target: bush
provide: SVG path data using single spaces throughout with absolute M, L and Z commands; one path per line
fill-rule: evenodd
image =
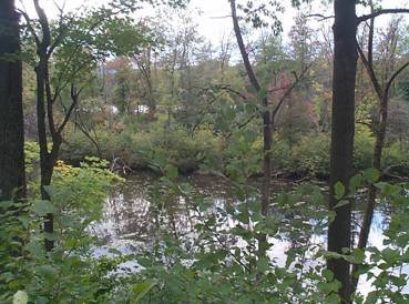
M 313 133 L 306 136 L 302 137 L 298 144 L 294 148 L 292 152 L 292 158 L 295 165 L 298 170 L 305 171 L 312 173 L 328 174 L 329 172 L 330 139 L 328 134 L 324 133 Z
M 354 150 L 354 166 L 356 170 L 364 170 L 372 167 L 373 152 L 374 148 L 375 140 L 373 136 L 369 130 L 358 127 L 355 135 Z
M 121 261 L 114 259 L 93 259 L 91 248 L 94 242 L 87 230 L 90 223 L 100 218 L 103 210 L 102 206 L 112 183 L 121 179 L 105 169 L 107 164 L 95 159 L 90 159 L 80 167 L 75 168 L 59 162 L 55 169 L 52 185 L 47 190 L 51 197 L 50 201 L 38 200 L 34 197 L 30 197 L 27 203 L 17 204 L 10 202 L 0 202 L 0 303 L 11 303 L 11 299 L 15 293 L 28 294 L 29 303 L 107 303 L 107 295 L 118 283 L 115 276 L 107 275 Z M 44 215 L 51 213 L 54 215 L 55 230 L 53 234 L 44 234 L 41 228 Z M 53 251 L 46 254 L 44 248 L 44 238 L 55 240 L 55 247 Z
M 216 160 L 220 160 L 220 145 L 219 140 L 209 129 L 201 129 L 197 131 L 193 138 L 184 128 L 177 128 L 168 133 L 164 132 L 163 127 L 155 123 L 150 131 L 140 130 L 137 132 L 131 131 L 136 128 L 126 129 L 119 133 L 106 130 L 101 130 L 97 131 L 98 137 L 98 143 L 102 153 L 101 157 L 108 160 L 112 160 L 117 156 L 132 169 L 146 169 L 150 167 L 152 159 L 161 158 L 172 164 L 178 168 L 180 172 L 190 172 L 198 169 L 201 163 L 208 159 Z M 62 147 L 60 155 L 62 159 L 71 163 L 77 164 L 87 156 L 97 156 L 97 150 L 86 136 L 79 132 L 66 132 L 65 137 L 66 142 Z

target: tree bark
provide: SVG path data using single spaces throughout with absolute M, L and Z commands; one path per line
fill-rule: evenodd
M 345 248 L 349 250 L 351 246 L 351 203 L 335 208 L 339 202 L 335 194 L 335 185 L 340 181 L 347 191 L 350 178 L 352 174 L 354 133 L 355 129 L 355 92 L 358 55 L 356 45 L 357 22 L 356 11 L 356 0 L 335 0 L 334 5 L 335 13 L 334 36 L 334 60 L 333 83 L 333 103 L 332 107 L 333 115 L 332 122 L 330 174 L 330 191 L 329 210 L 335 212 L 335 220 L 329 223 L 328 236 L 328 251 L 342 254 Z M 327 266 L 334 274 L 335 279 L 339 281 L 342 285 L 338 293 L 343 303 L 351 303 L 351 289 L 350 264 L 343 259 L 328 259 Z
M 19 16 L 15 10 L 14 0 L 4 0 L 0 2 L 0 200 L 20 199 L 24 197 L 25 193 L 25 176 L 24 153 L 24 128 L 22 98 L 22 63 L 20 57 L 20 49 Z
M 35 69 L 36 74 L 37 98 L 37 119 L 38 137 L 40 149 L 40 186 L 41 198 L 44 200 L 50 200 L 50 196 L 46 188 L 50 186 L 54 167 L 58 158 L 59 149 L 62 143 L 62 138 L 60 130 L 57 130 L 54 120 L 53 111 L 53 99 L 51 89 L 49 67 L 49 60 L 51 53 L 55 46 L 51 47 L 51 33 L 47 17 L 44 11 L 39 4 L 39 0 L 33 0 L 34 4 L 39 20 L 41 27 L 41 41 L 36 35 L 37 51 L 39 61 Z M 45 248 L 48 253 L 54 248 L 54 242 L 49 238 L 54 231 L 54 219 L 52 213 L 46 215 L 44 220 Z M 52 146 L 50 152 L 48 147 L 47 126 L 52 138 Z

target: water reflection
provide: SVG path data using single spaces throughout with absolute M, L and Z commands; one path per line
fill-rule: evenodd
M 240 223 L 225 211 L 229 208 L 234 208 L 244 201 L 251 213 L 257 203 L 257 193 L 253 192 L 241 194 L 239 200 L 232 192 L 231 186 L 219 179 L 192 180 L 195 195 L 184 196 L 179 193 L 170 193 L 164 194 L 160 188 L 156 188 L 155 177 L 145 175 L 133 177 L 113 192 L 104 205 L 103 220 L 93 225 L 91 229 L 100 240 L 101 246 L 95 249 L 95 255 L 107 255 L 112 248 L 128 255 L 147 248 L 162 240 L 165 234 L 170 234 L 188 248 L 193 246 L 197 232 L 197 224 L 204 223 L 213 216 L 218 228 L 216 235 L 218 245 L 227 250 L 233 246 L 244 248 L 250 244 L 236 235 L 229 234 L 228 230 L 241 226 L 244 230 L 254 229 L 254 224 L 249 220 L 247 224 Z M 326 239 L 326 230 L 325 204 L 311 204 L 311 202 L 301 201 L 290 209 L 274 206 L 272 212 L 278 219 L 280 223 L 280 229 L 276 235 L 268 240 L 272 245 L 268 253 L 271 258 L 282 268 L 286 265 L 288 252 L 302 252 L 303 256 L 298 256 L 296 261 L 311 269 L 324 261 L 313 260 L 315 253 L 321 249 L 325 249 Z M 384 238 L 383 232 L 387 226 L 391 212 L 387 205 L 383 205 L 375 214 L 369 240 L 369 246 L 375 246 L 382 250 Z M 366 295 L 370 290 L 370 283 L 363 276 L 360 281 L 359 290 Z M 289 192 L 288 185 L 283 184 L 275 186 L 275 192 Z M 359 210 L 354 213 L 354 223 L 362 223 L 362 214 Z M 134 270 L 139 269 L 136 263 L 128 262 L 128 266 Z M 301 248 L 311 248 L 305 252 Z M 295 221 L 298 227 L 293 227 Z M 404 268 L 407 273 L 409 268 Z

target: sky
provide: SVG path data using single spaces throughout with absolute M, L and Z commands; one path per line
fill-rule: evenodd
M 232 35 L 232 23 L 229 17 L 229 4 L 228 0 L 191 0 L 189 8 L 196 12 L 201 11 L 199 15 L 194 14 L 198 27 L 198 32 L 214 45 L 219 45 L 225 36 Z M 58 16 L 58 11 L 54 3 L 61 5 L 65 2 L 65 9 L 73 11 L 80 9 L 84 5 L 93 5 L 105 2 L 104 0 L 40 0 L 40 4 L 45 9 L 49 16 Z M 293 20 L 298 11 L 290 6 L 290 0 L 282 1 L 288 3 L 285 7 L 286 11 L 280 18 L 284 29 L 284 40 L 290 30 L 293 23 Z M 383 0 L 383 8 L 409 7 L 409 0 Z M 17 3 L 23 4 L 31 16 L 34 12 L 32 4 L 32 0 L 16 0 Z M 323 10 L 317 7 L 320 5 L 321 0 L 316 0 L 313 7 L 310 7 L 311 12 L 320 12 Z M 383 17 L 378 19 L 377 24 L 381 26 L 387 23 L 389 17 Z M 141 15 L 148 14 L 152 14 L 152 10 L 146 10 L 139 13 Z M 308 11 L 308 7 L 305 7 L 301 10 L 304 12 Z M 325 15 L 332 15 L 330 11 Z M 323 24 L 317 24 L 315 26 L 319 27 Z M 357 13 L 362 15 L 362 11 Z

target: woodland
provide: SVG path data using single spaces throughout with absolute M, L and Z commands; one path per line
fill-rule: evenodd
M 409 303 L 409 9 L 404 6 L 390 8 L 390 1 L 368 0 L 306 0 L 266 1 L 220 0 L 228 3 L 228 18 L 232 29 L 216 44 L 200 31 L 197 11 L 185 0 L 108 0 L 69 11 L 64 0 L 0 0 L 0 303 L 26 304 L 69 303 L 209 303 L 346 304 Z M 294 12 L 289 31 L 284 27 L 289 9 Z

